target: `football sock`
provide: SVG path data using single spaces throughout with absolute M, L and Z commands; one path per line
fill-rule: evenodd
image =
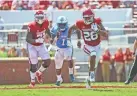
M 35 82 L 35 78 L 36 76 L 35 71 L 34 73 L 30 71 L 31 82 Z
M 57 81 L 60 81 L 62 79 L 61 75 L 57 75 Z
M 90 78 L 95 78 L 95 74 L 94 71 L 90 71 Z
M 42 72 L 47 68 L 44 68 L 41 64 L 41 67 L 37 70 L 41 72 Z
M 73 68 L 69 68 L 69 74 L 73 74 Z

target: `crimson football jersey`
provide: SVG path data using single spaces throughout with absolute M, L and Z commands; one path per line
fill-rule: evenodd
M 76 22 L 76 26 L 81 30 L 83 39 L 84 39 L 85 44 L 89 45 L 90 46 L 98 46 L 96 45 L 100 44 L 101 40 L 100 39 L 100 35 L 95 32 L 92 28 L 92 25 L 94 24 L 99 25 L 101 23 L 101 19 L 99 18 L 95 18 L 93 23 L 89 24 L 90 25 L 86 25 L 83 20 L 79 20 Z
M 31 32 L 33 36 L 33 39 L 44 38 L 45 38 L 45 31 L 48 29 L 49 23 L 48 19 L 47 21 L 46 19 L 40 27 L 36 22 L 30 22 L 32 23 L 28 24 L 28 28 L 29 32 Z M 32 45 L 38 46 L 44 44 L 42 43 L 33 43 Z

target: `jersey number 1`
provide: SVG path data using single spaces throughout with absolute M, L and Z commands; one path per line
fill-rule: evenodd
M 62 39 L 62 44 L 64 47 L 65 43 L 65 39 Z

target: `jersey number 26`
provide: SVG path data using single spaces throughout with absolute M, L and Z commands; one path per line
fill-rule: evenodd
M 86 31 L 88 32 L 84 32 L 84 38 L 86 41 L 90 41 L 98 39 L 98 34 L 96 32 L 92 32 Z

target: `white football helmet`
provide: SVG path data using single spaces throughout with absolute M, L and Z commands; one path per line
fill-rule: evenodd
M 60 31 L 64 31 L 68 26 L 68 21 L 66 17 L 64 16 L 59 16 L 57 19 L 57 25 Z

